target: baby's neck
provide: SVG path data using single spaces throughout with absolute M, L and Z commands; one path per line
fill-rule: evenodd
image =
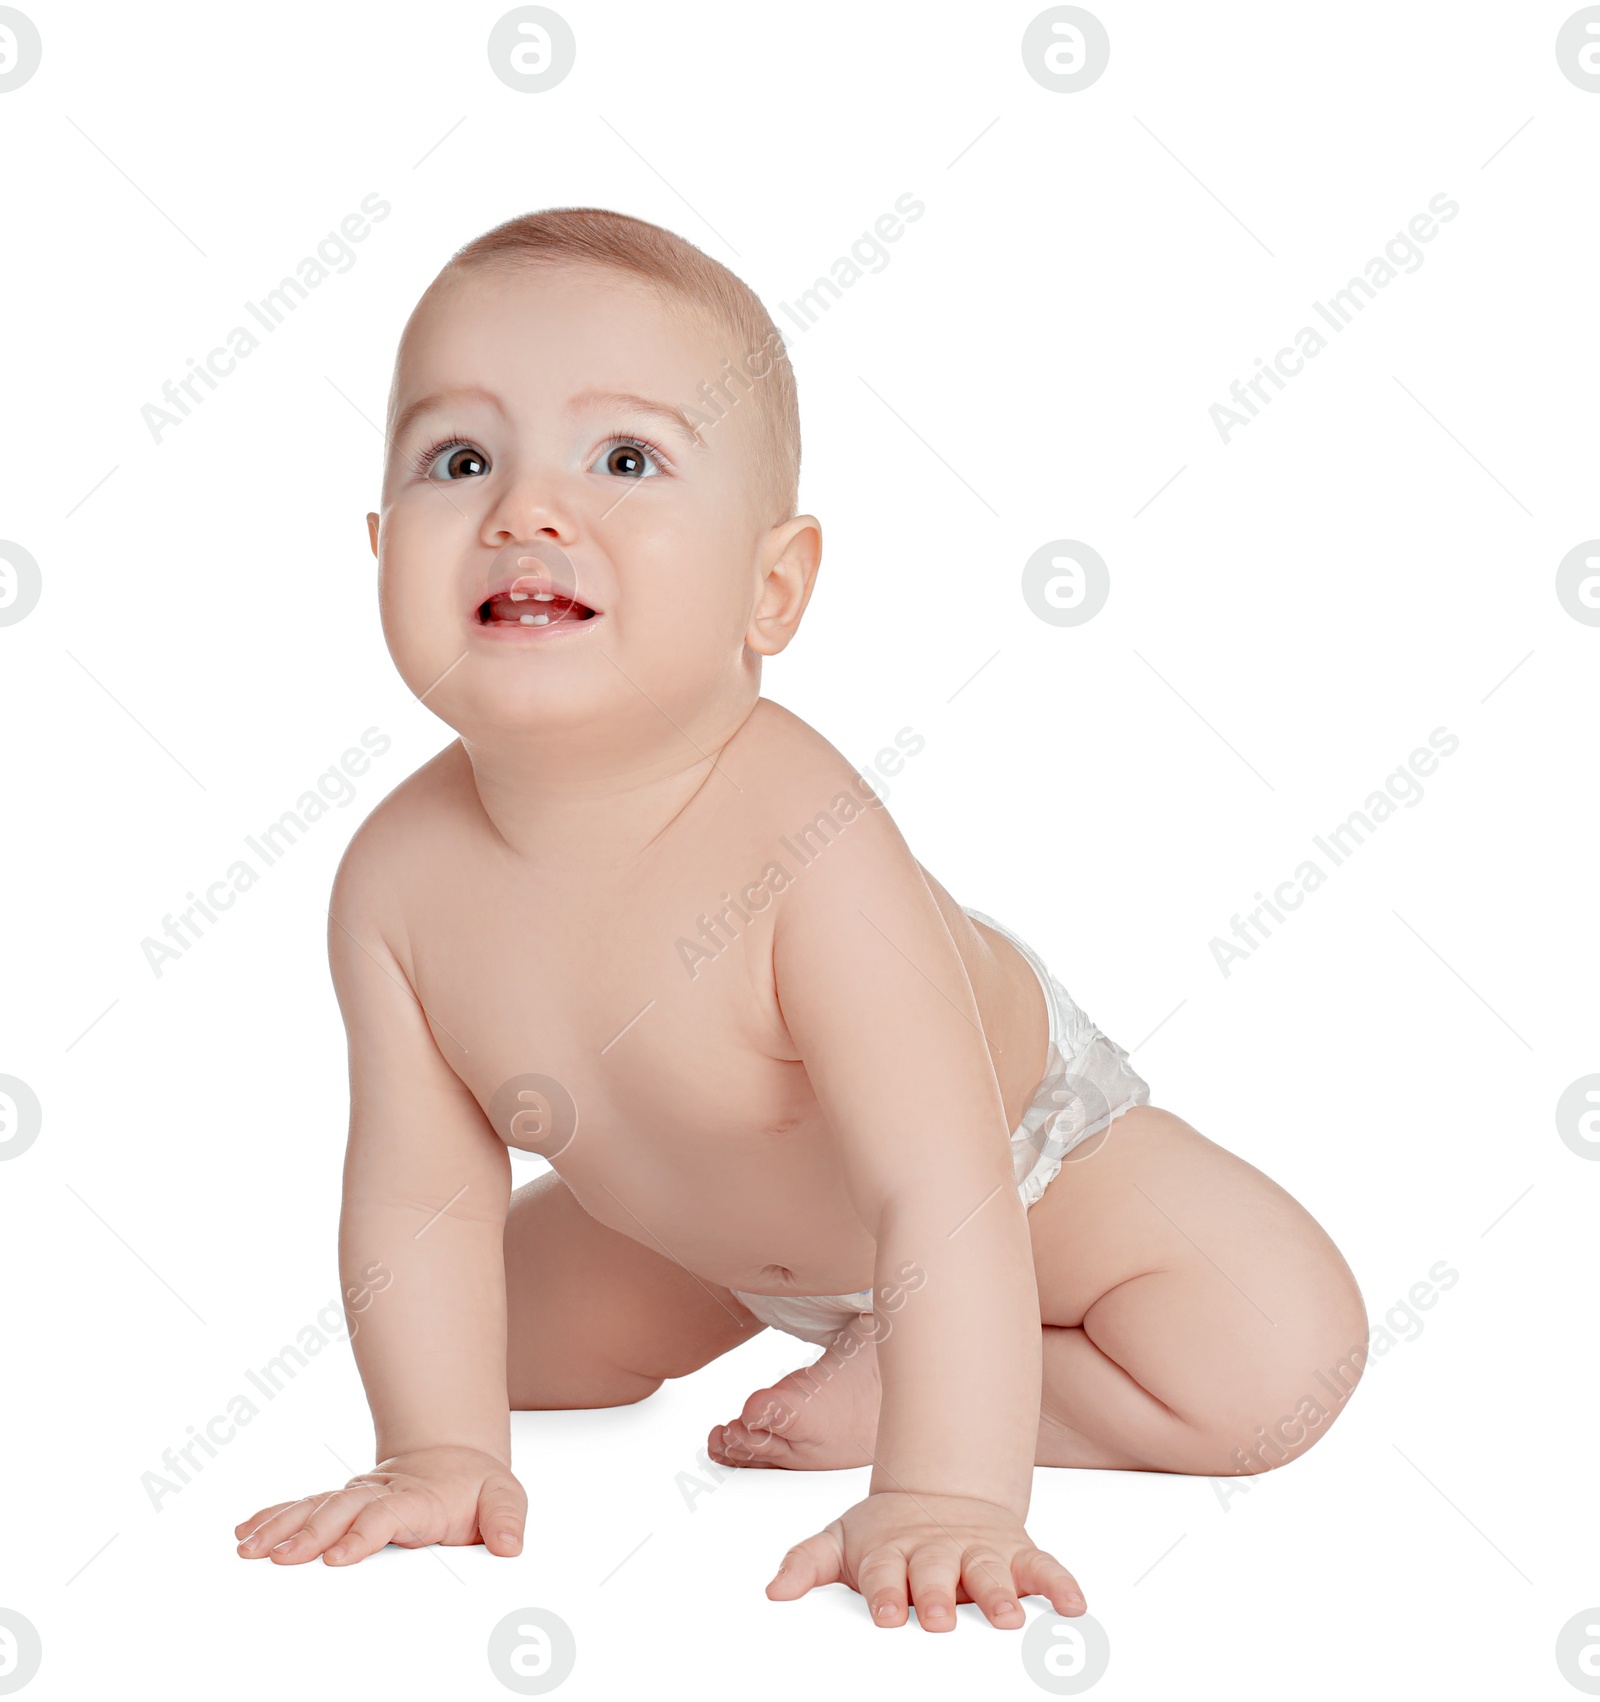
M 460 744 L 479 802 L 497 834 L 517 855 L 536 868 L 565 870 L 624 865 L 661 833 L 704 785 L 733 789 L 734 782 L 716 766 L 721 753 L 756 708 L 760 698 L 732 704 L 708 704 L 687 723 L 676 726 L 663 713 L 602 736 L 574 737 L 569 731 L 551 739 L 497 730 L 463 735 Z

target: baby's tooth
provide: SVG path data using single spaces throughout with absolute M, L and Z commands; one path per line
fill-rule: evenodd
M 535 593 L 533 600 L 537 601 L 546 602 L 554 600 L 554 593 Z

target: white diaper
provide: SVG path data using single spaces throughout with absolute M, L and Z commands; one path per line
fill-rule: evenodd
M 1049 1019 L 1049 1044 L 1044 1075 L 1011 1138 L 1013 1177 L 1024 1206 L 1031 1207 L 1040 1197 L 1070 1151 L 1100 1131 L 1131 1106 L 1150 1102 L 1149 1086 L 1132 1067 L 1126 1052 L 1098 1028 L 1026 943 L 991 917 L 964 906 L 965 914 L 1008 938 L 1033 968 L 1044 991 Z M 873 1314 L 871 1288 L 850 1295 L 782 1296 L 732 1291 L 737 1299 L 766 1324 L 807 1341 L 823 1345 L 859 1314 Z

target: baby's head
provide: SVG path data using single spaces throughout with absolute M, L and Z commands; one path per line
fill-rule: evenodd
M 401 337 L 389 403 L 381 515 L 369 515 L 386 641 L 407 685 L 468 741 L 564 739 L 585 729 L 625 746 L 733 729 L 759 695 L 760 659 L 789 643 L 811 592 L 821 545 L 816 519 L 796 513 L 800 445 L 795 380 L 780 337 L 757 297 L 733 274 L 678 236 L 642 221 L 599 209 L 560 209 L 513 219 L 459 250 L 422 296 Z

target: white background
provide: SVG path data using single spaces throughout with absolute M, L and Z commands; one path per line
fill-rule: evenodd
M 739 272 L 791 333 L 806 435 L 801 506 L 823 519 L 826 561 L 804 630 L 763 686 L 863 766 L 906 725 L 928 741 L 886 792 L 912 848 L 957 896 L 1023 934 L 1174 1110 L 1281 1182 L 1328 1228 L 1356 1271 L 1375 1324 L 1443 1259 L 1460 1281 L 1408 1321 L 1324 1443 L 1224 1502 L 1210 1479 L 1041 1470 L 1029 1529 L 1076 1572 L 1113 1651 L 1099 1696 L 1565 1696 L 1556 1633 L 1594 1604 L 1594 1221 L 1600 1171 L 1557 1139 L 1556 1100 L 1599 1065 L 1594 868 L 1599 636 L 1557 601 L 1555 564 L 1599 528 L 1594 321 L 1599 100 L 1560 75 L 1553 45 L 1572 4 L 1094 5 L 1112 40 L 1106 75 L 1076 95 L 1042 89 L 1018 50 L 1035 5 L 569 5 L 577 67 L 550 93 L 516 93 L 491 74 L 484 43 L 504 5 L 32 5 L 44 63 L 0 108 L 4 174 L 2 535 L 38 558 L 42 600 L 0 636 L 6 806 L 1 1066 L 40 1096 L 43 1133 L 0 1171 L 7 1326 L 0 1602 L 39 1628 L 45 1661 L 28 1694 L 505 1696 L 484 1655 L 491 1626 L 528 1604 L 560 1614 L 579 1644 L 568 1696 L 869 1694 L 898 1679 L 926 1695 L 1035 1694 L 1012 1636 L 963 1607 L 955 1634 L 879 1633 L 842 1585 L 786 1605 L 761 1594 L 783 1551 L 865 1493 L 867 1474 L 741 1473 L 686 1501 L 705 1431 L 810 1348 L 772 1333 L 633 1409 L 517 1417 L 516 1463 L 534 1502 L 525 1555 L 392 1550 L 347 1572 L 240 1562 L 230 1527 L 249 1510 L 371 1464 L 368 1416 L 347 1346 L 324 1352 L 158 1512 L 140 1482 L 333 1299 L 345 1056 L 323 951 L 328 882 L 359 817 L 453 735 L 404 689 L 383 650 L 362 516 L 378 501 L 384 392 L 404 316 L 453 248 L 515 212 L 598 204 L 666 224 Z M 140 946 L 373 725 L 394 741 L 360 786 L 158 979 Z M 1225 444 L 1207 414 L 1441 191 L 1461 212 L 1250 426 Z M 373 191 L 393 208 L 337 274 L 157 444 L 139 414 Z M 1460 748 L 1255 954 L 1223 976 L 1209 947 L 1442 725 Z M 1025 559 L 1057 538 L 1086 540 L 1109 564 L 1110 601 L 1082 627 L 1045 624 L 1020 595 Z M 908 191 L 927 212 L 809 331 L 780 313 Z

